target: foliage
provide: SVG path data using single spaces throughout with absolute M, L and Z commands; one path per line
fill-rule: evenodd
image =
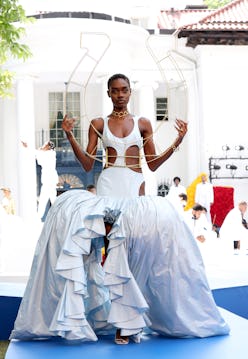
M 0 0 L 0 97 L 6 97 L 11 96 L 11 92 L 12 84 L 14 77 L 14 73 L 7 70 L 3 68 L 4 64 L 11 58 L 20 59 L 25 61 L 31 56 L 31 52 L 28 46 L 20 42 L 21 37 L 25 34 L 25 29 L 20 25 L 33 21 L 33 18 L 26 18 L 25 11 L 22 6 L 18 4 L 18 0 Z
M 232 1 L 233 0 L 204 0 L 204 4 L 207 5 L 209 9 L 217 9 L 226 5 Z

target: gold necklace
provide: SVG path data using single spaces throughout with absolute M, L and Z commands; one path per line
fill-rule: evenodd
M 130 113 L 127 111 L 122 111 L 118 112 L 113 110 L 111 114 L 111 115 L 121 118 L 126 116 Z

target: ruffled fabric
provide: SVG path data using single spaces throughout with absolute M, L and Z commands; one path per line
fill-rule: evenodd
M 125 229 L 122 222 L 117 221 L 111 231 L 108 237 L 109 240 L 108 255 L 104 265 L 105 276 L 104 285 L 109 288 L 111 305 L 108 318 L 108 322 L 113 324 L 116 328 L 122 328 L 121 335 L 134 335 L 140 332 L 145 327 L 150 325 L 150 322 L 145 314 L 148 309 L 148 305 L 133 276 L 128 264 L 126 248 L 126 238 Z
M 123 274 L 118 267 L 116 274 L 109 271 L 107 280 L 101 264 L 101 252 L 105 230 L 103 219 L 105 209 L 111 204 L 105 197 L 99 198 L 86 191 L 79 191 L 75 190 L 60 196 L 50 211 L 39 240 L 35 253 L 30 276 L 13 330 L 10 339 L 47 338 L 53 336 L 59 336 L 69 340 L 96 341 L 97 337 L 96 333 L 104 334 L 113 331 L 113 326 L 119 326 L 122 322 L 126 321 L 126 328 L 135 333 L 141 330 L 146 324 L 142 314 L 147 305 L 129 269 L 122 246 L 114 251 L 123 257 Z M 117 307 L 121 308 L 122 317 L 127 319 L 121 319 Z M 110 263 L 111 255 L 106 263 Z M 110 305 L 112 297 L 114 304 Z M 122 235 L 122 244 L 125 239 Z M 111 269 L 111 264 L 106 266 Z M 114 300 L 118 293 L 118 299 Z M 127 298 L 131 295 L 131 299 Z
M 101 204 L 97 206 L 93 195 L 84 191 L 83 196 L 81 191 L 74 190 L 72 194 L 68 192 L 58 198 L 55 205 L 51 208 L 37 245 L 29 279 L 11 337 L 20 339 L 49 337 L 58 335 L 66 339 L 97 340 L 97 337 L 87 317 L 88 315 L 92 323 L 96 319 L 99 328 L 107 325 L 107 314 L 109 310 L 109 300 L 108 291 L 103 285 L 104 273 L 100 263 L 102 239 L 105 233 L 105 228 L 101 219 L 103 210 Z M 95 294 L 89 304 L 88 300 L 90 293 Z M 97 321 L 100 316 L 101 322 Z
M 116 328 L 122 328 L 121 335 L 134 335 L 145 327 L 152 329 L 163 335 L 179 337 L 202 337 L 227 334 L 229 329 L 214 302 L 206 277 L 201 255 L 192 235 L 173 207 L 166 199 L 159 197 L 138 197 L 134 199 L 116 199 L 108 197 L 100 197 L 83 190 L 71 190 L 60 196 L 50 210 L 37 245 L 29 279 L 10 339 L 26 339 L 47 338 L 57 336 L 70 340 L 89 341 L 96 341 L 99 334 L 109 334 L 114 332 Z M 104 244 L 105 227 L 103 221 L 105 208 L 118 209 L 122 212 L 108 236 L 109 240 L 108 254 L 103 268 L 101 264 L 101 249 Z
M 206 276 L 203 261 L 198 247 L 189 229 L 174 208 L 164 197 L 141 197 L 126 208 L 122 217 L 123 225 L 126 230 L 126 245 L 129 267 L 137 283 L 149 306 L 148 317 L 151 322 L 150 328 L 163 335 L 177 337 L 204 337 L 229 334 L 229 327 L 220 314 L 212 295 Z

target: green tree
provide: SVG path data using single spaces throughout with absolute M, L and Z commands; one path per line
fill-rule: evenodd
M 0 0 L 0 97 L 11 97 L 12 95 L 11 91 L 14 77 L 14 73 L 9 71 L 4 66 L 8 59 L 13 58 L 22 60 L 26 60 L 32 55 L 29 47 L 21 42 L 21 38 L 25 33 L 25 28 L 20 25 L 34 20 L 31 18 L 26 18 L 25 11 L 22 6 L 18 4 L 18 0 Z
M 233 0 L 204 0 L 204 4 L 208 6 L 209 9 L 216 9 L 224 6 L 232 1 Z

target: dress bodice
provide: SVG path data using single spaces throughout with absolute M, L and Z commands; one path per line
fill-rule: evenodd
M 143 143 L 141 134 L 139 129 L 138 122 L 139 118 L 136 116 L 133 117 L 134 124 L 133 128 L 129 135 L 125 137 L 121 138 L 114 135 L 110 130 L 108 124 L 109 117 L 104 118 L 104 126 L 102 138 L 102 141 L 104 149 L 106 150 L 106 148 L 111 147 L 115 149 L 117 154 L 116 159 L 114 165 L 117 166 L 125 166 L 125 155 L 128 148 L 132 146 L 137 146 L 140 150 L 141 148 Z

